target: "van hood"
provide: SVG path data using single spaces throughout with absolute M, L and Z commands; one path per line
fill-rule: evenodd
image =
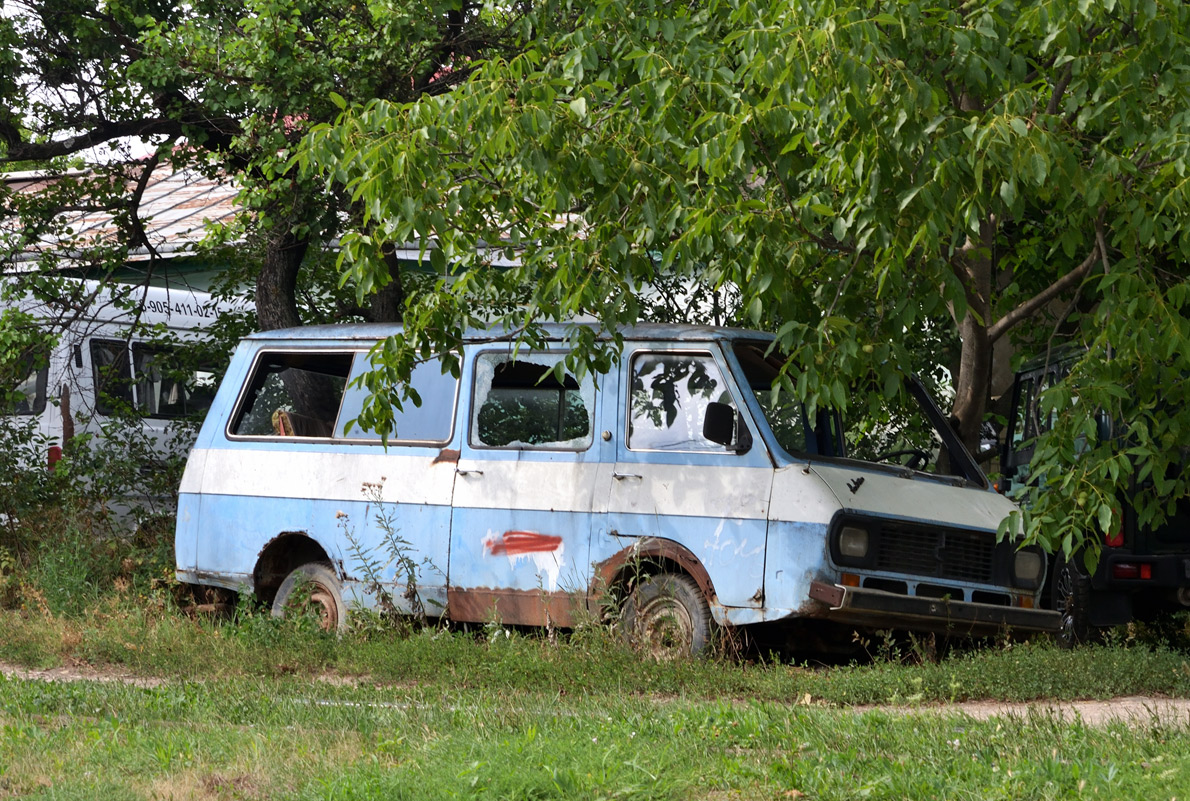
M 995 533 L 1004 519 L 1017 508 L 1013 502 L 996 492 L 967 485 L 956 484 L 911 471 L 879 471 L 864 466 L 841 463 L 837 464 L 819 462 L 810 464 L 807 469 L 829 487 L 843 511 L 870 517 L 918 521 L 926 524 L 968 529 L 982 529 Z

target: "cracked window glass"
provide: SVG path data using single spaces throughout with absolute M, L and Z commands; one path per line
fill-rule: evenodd
M 725 452 L 728 448 L 703 437 L 703 425 L 707 407 L 712 401 L 739 408 L 730 394 L 719 370 L 710 354 L 643 353 L 633 357 L 631 374 L 630 417 L 628 443 L 630 449 L 697 452 Z
M 593 440 L 594 385 L 589 377 L 580 382 L 563 369 L 560 379 L 557 366 L 563 362 L 564 354 L 528 354 L 515 359 L 507 354 L 482 353 L 476 361 L 476 391 L 472 424 L 472 442 L 478 446 L 535 449 L 578 450 L 589 448 Z

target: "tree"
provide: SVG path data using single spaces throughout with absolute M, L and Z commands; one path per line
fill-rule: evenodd
M 338 187 L 304 179 L 287 167 L 288 151 L 314 123 L 333 117 L 332 93 L 358 101 L 381 97 L 399 101 L 447 91 L 467 75 L 476 56 L 507 46 L 515 12 L 493 15 L 466 1 L 349 3 L 300 0 L 250 0 L 245 4 L 206 0 L 195 3 L 148 2 L 141 0 L 17 0 L 0 19 L 0 164 L 47 170 L 53 190 L 34 197 L 9 193 L 4 212 L 20 220 L 3 249 L 18 252 L 37 236 L 51 232 L 99 269 L 121 267 L 128 248 L 140 246 L 155 254 L 138 216 L 138 201 L 150 173 L 161 162 L 196 167 L 223 180 L 237 180 L 243 187 L 247 214 L 224 236 L 254 244 L 260 261 L 252 274 L 260 326 L 271 328 L 300 324 L 296 299 L 299 269 L 336 237 L 343 218 L 357 213 Z M 386 277 L 369 284 L 368 304 L 320 310 L 323 319 L 355 315 L 375 320 L 398 319 L 404 287 L 395 263 L 390 258 Z M 63 230 L 59 212 L 83 208 L 113 211 L 121 236 L 98 249 Z M 149 157 L 135 159 L 130 142 L 150 143 Z M 102 146 L 111 151 L 99 164 L 84 164 Z M 66 174 L 65 167 L 91 166 L 85 174 Z
M 902 372 L 920 368 L 910 346 L 916 331 L 946 327 L 958 334 L 952 417 L 967 445 L 977 444 L 987 408 L 995 346 L 1010 337 L 1043 347 L 1059 328 L 1121 353 L 1171 366 L 1161 380 L 1177 375 L 1184 346 L 1189 236 L 1186 174 L 1190 96 L 1190 9 L 1177 0 L 1012 0 L 963 3 L 874 0 L 853 4 L 807 0 L 717 0 L 691 5 L 629 0 L 598 0 L 561 31 L 544 29 L 514 58 L 488 60 L 451 93 L 404 103 L 380 101 L 348 106 L 333 126 L 316 127 L 298 161 L 344 183 L 365 211 L 360 227 L 343 236 L 342 270 L 362 288 L 386 274 L 375 241 L 423 240 L 434 263 L 464 265 L 453 282 L 406 304 L 406 333 L 387 344 L 378 361 L 391 367 L 454 345 L 463 326 L 482 319 L 491 299 L 530 287 L 531 303 L 503 318 L 512 330 L 585 311 L 611 326 L 636 320 L 639 288 L 661 273 L 738 290 L 746 321 L 774 328 L 793 365 L 781 381 L 806 402 L 840 407 L 897 394 Z M 1069 488 L 1035 515 L 1032 536 L 1053 545 L 1058 532 L 1094 532 L 1098 511 L 1064 502 L 1079 496 Z M 1096 479 L 1103 493 L 1158 465 L 1152 452 L 1136 452 Z M 479 243 L 503 242 L 521 258 L 518 270 L 493 272 L 476 255 Z M 574 335 L 593 367 L 613 356 L 578 329 Z M 398 390 L 377 379 L 376 421 Z M 1163 498 L 1187 496 L 1187 480 L 1174 474 L 1163 487 Z M 1094 356 L 1085 367 L 1120 390 L 1119 379 Z M 1190 411 L 1166 408 L 1179 435 L 1190 430 Z M 1055 456 L 1042 471 L 1053 477 L 1070 466 Z

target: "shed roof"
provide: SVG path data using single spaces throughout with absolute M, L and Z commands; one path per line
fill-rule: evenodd
M 229 180 L 214 180 L 191 168 L 176 170 L 170 164 L 162 164 L 152 172 L 138 208 L 148 239 L 158 256 L 169 257 L 188 254 L 206 236 L 208 224 L 230 221 L 240 209 L 236 201 L 238 187 Z M 72 232 L 67 236 L 45 235 L 35 244 L 12 256 L 11 263 L 32 262 L 51 251 L 68 265 L 80 255 L 70 250 L 77 245 L 100 246 L 116 243 L 118 235 L 117 225 L 112 213 L 105 211 L 64 211 L 59 220 Z M 47 191 L 56 181 L 88 175 L 86 170 L 54 174 L 39 172 L 0 173 L 0 178 L 9 189 L 29 193 Z M 17 233 L 18 219 L 0 217 L 0 241 Z M 128 262 L 147 261 L 151 255 L 148 249 L 142 246 L 129 251 Z M 129 194 L 134 190 L 135 180 L 130 177 L 127 182 Z

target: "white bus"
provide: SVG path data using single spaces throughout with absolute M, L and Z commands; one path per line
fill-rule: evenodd
M 26 423 L 29 435 L 46 444 L 45 464 L 52 468 L 73 436 L 88 433 L 94 438 L 101 437 L 106 423 L 119 417 L 138 419 L 145 437 L 165 448 L 169 430 L 179 419 L 200 419 L 215 395 L 216 373 L 201 366 L 185 366 L 173 356 L 180 344 L 196 338 L 228 306 L 219 304 L 208 293 L 183 289 L 81 281 L 64 281 L 61 295 L 48 299 L 11 291 L 16 284 L 10 283 L 2 307 L 18 310 L 33 318 L 47 336 L 48 350 L 24 354 L 24 367 L 14 387 L 5 387 L 13 397 L 3 415 L 11 423 Z

